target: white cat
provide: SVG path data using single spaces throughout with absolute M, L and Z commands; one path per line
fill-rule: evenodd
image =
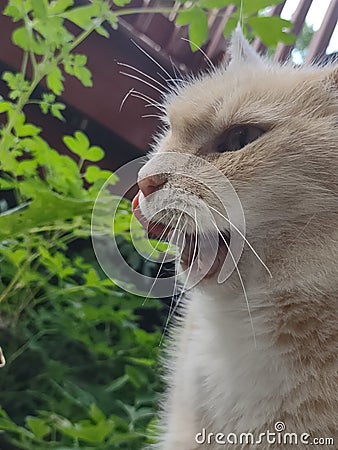
M 237 29 L 232 39 L 230 64 L 225 68 L 218 68 L 179 87 L 169 96 L 165 105 L 167 125 L 150 159 L 140 172 L 140 192 L 134 205 L 140 207 L 144 222 L 154 216 L 162 225 L 179 219 L 190 244 L 217 227 L 222 234 L 216 253 L 216 264 L 181 301 L 183 314 L 172 331 L 166 363 L 168 388 L 161 408 L 159 441 L 155 448 L 159 450 L 305 448 L 338 448 L 337 430 L 338 408 L 337 358 L 338 336 L 337 316 L 338 292 L 338 68 L 296 67 L 268 62 L 258 56 Z M 230 227 L 217 195 L 226 203 L 228 194 L 221 189 L 222 181 L 198 163 L 202 158 L 226 176 L 236 191 L 243 208 L 246 225 L 246 242 L 237 268 L 225 282 L 219 283 L 218 274 L 226 254 Z M 163 167 L 159 156 L 166 153 L 175 155 L 177 163 Z M 182 258 L 183 267 L 193 265 L 195 256 L 186 248 Z M 209 207 L 212 220 L 199 211 L 196 197 Z M 176 200 L 172 192 L 177 189 L 177 200 L 185 208 L 165 209 Z M 180 154 L 190 155 L 184 166 L 180 165 Z M 150 194 L 160 192 L 155 201 Z M 295 434 L 287 438 L 281 431 Z

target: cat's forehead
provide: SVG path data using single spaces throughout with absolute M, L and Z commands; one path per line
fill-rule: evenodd
M 193 80 L 178 91 L 169 97 L 166 105 L 167 117 L 174 131 L 202 129 L 213 131 L 211 129 L 221 129 L 234 123 L 268 121 L 271 114 L 269 107 L 278 107 L 281 112 L 288 107 L 287 99 L 294 102 L 307 91 L 309 82 L 318 77 L 312 70 L 300 70 L 289 67 L 273 66 L 259 67 L 249 64 L 238 67 L 232 67 L 228 69 L 221 69 Z

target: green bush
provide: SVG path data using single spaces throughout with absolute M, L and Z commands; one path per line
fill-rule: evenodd
M 1 157 L 0 188 L 3 194 L 0 228 L 1 293 L 0 342 L 8 361 L 0 374 L 1 397 L 0 424 L 1 449 L 14 448 L 35 450 L 81 448 L 119 449 L 141 448 L 145 441 L 145 431 L 153 416 L 156 395 L 160 388 L 154 367 L 160 336 L 158 332 L 146 332 L 139 328 L 136 310 L 141 304 L 140 299 L 123 292 L 101 273 L 92 254 L 82 256 L 72 251 L 72 242 L 90 237 L 90 221 L 93 204 L 104 181 L 109 177 L 111 183 L 117 182 L 112 173 L 95 165 L 105 156 L 102 149 L 90 143 L 86 135 L 80 131 L 62 139 L 74 157 L 59 154 L 41 136 L 41 129 L 27 121 L 24 110 L 29 103 L 38 103 L 44 115 L 49 113 L 61 120 L 65 105 L 57 100 L 64 88 L 61 68 L 67 73 L 76 77 L 86 86 L 91 86 L 91 74 L 86 65 L 86 55 L 76 53 L 77 46 L 93 31 L 106 35 L 107 31 L 100 25 L 105 21 L 116 27 L 116 15 L 111 12 L 107 2 L 97 1 L 83 7 L 72 7 L 72 0 L 47 1 L 10 0 L 4 12 L 19 24 L 12 35 L 13 42 L 24 50 L 21 72 L 6 72 L 1 76 L 7 84 L 9 92 L 7 99 L 0 99 L 0 113 L 7 117 L 1 131 L 0 153 Z M 116 233 L 127 234 L 125 217 L 131 216 L 129 203 L 121 202 L 116 219 Z M 65 28 L 65 19 L 75 22 L 82 30 L 76 37 Z M 50 91 L 35 99 L 35 89 L 43 79 Z M 101 197 L 99 207 L 105 212 L 111 203 L 111 196 Z M 26 72 L 30 64 L 33 76 L 29 79 Z M 12 199 L 13 207 L 9 206 L 5 199 Z

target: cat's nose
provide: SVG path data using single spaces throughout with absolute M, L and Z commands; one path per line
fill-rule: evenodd
M 166 182 L 167 181 L 163 175 L 152 175 L 139 180 L 138 181 L 138 185 L 141 192 L 143 193 L 144 197 L 146 197 L 151 194 L 155 192 L 163 186 Z

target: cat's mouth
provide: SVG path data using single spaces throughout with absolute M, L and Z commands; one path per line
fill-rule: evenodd
M 228 252 L 230 242 L 230 238 L 228 232 L 223 232 L 218 235 L 218 241 L 217 248 L 212 250 L 207 246 L 200 246 L 201 235 L 191 234 L 185 234 L 185 243 L 181 255 L 181 264 L 184 270 L 203 272 L 203 278 L 210 278 L 219 273 L 223 265 Z M 208 235 L 203 234 L 203 241 L 208 240 Z
M 228 252 L 230 241 L 230 237 L 228 232 L 220 232 L 218 235 L 218 243 L 214 241 L 214 245 L 207 245 L 212 239 L 215 240 L 215 235 L 209 237 L 207 233 L 203 233 L 203 236 L 195 233 L 185 233 L 181 242 L 180 262 L 183 269 L 188 271 L 188 273 L 202 273 L 203 278 L 210 278 L 220 272 Z M 165 241 L 169 241 L 172 230 L 174 229 L 160 222 L 148 221 L 145 216 L 141 213 L 138 201 L 138 197 L 135 197 L 133 204 L 133 214 L 143 226 L 147 232 L 149 238 Z

